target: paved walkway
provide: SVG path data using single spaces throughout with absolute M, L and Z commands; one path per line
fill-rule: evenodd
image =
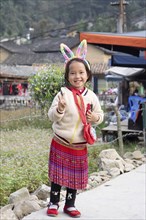
M 146 164 L 143 165 L 131 171 L 132 172 L 125 173 L 89 191 L 86 191 L 77 195 L 76 203 L 76 207 L 81 211 L 82 215 L 79 219 L 89 220 L 93 219 L 98 220 L 146 220 L 146 199 L 145 201 L 146 195 Z M 39 211 L 33 213 L 28 216 L 24 217 L 23 220 L 62 220 L 66 219 L 70 220 L 73 219 L 64 214 L 62 210 L 64 203 L 62 202 L 59 209 L 59 215 L 56 217 L 50 217 L 46 215 L 46 208 Z

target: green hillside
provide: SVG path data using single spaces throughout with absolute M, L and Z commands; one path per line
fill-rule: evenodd
M 49 34 L 58 34 L 60 31 L 65 30 L 73 31 L 75 30 L 80 31 L 84 31 L 117 32 L 117 21 L 119 14 L 119 6 L 111 6 L 110 2 L 115 2 L 111 0 L 50 0 L 1 0 L 1 8 L 0 19 L 1 23 L 0 28 L 0 32 L 1 38 L 7 37 L 24 36 L 31 30 L 33 30 L 33 36 L 37 36 Z M 133 31 L 138 30 L 144 27 L 137 27 L 135 24 L 136 22 L 144 20 L 146 7 L 146 0 L 129 0 L 125 8 L 126 16 L 127 31 Z M 116 2 L 121 2 L 118 0 Z

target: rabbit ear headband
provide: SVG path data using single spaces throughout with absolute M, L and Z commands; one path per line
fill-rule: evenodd
M 86 40 L 82 40 L 77 49 L 76 53 L 75 55 L 68 46 L 62 43 L 60 45 L 60 50 L 62 54 L 65 59 L 65 64 L 70 60 L 74 59 L 75 58 L 79 58 L 83 60 L 84 60 L 87 65 L 90 71 L 90 66 L 88 62 L 85 58 L 86 58 L 87 50 L 87 42 Z

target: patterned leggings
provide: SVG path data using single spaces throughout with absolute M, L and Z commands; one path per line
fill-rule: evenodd
M 58 204 L 60 200 L 60 196 L 61 186 L 52 182 L 51 185 L 50 199 L 50 203 L 57 204 Z M 75 202 L 77 191 L 78 190 L 74 189 L 66 188 L 67 193 L 66 194 L 66 198 L 65 205 L 69 207 L 73 207 L 75 206 Z

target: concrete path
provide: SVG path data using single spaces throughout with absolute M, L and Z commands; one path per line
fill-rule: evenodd
M 98 220 L 146 220 L 146 164 L 145 164 L 127 173 L 125 173 L 89 191 L 86 191 L 77 195 L 76 203 L 76 207 L 81 211 L 82 215 L 79 219 L 89 220 L 93 219 Z M 59 215 L 56 217 L 50 217 L 46 215 L 47 208 L 41 210 L 33 213 L 23 218 L 23 220 L 62 220 L 66 219 L 70 220 L 72 219 L 62 212 L 64 203 L 62 202 L 59 209 Z

